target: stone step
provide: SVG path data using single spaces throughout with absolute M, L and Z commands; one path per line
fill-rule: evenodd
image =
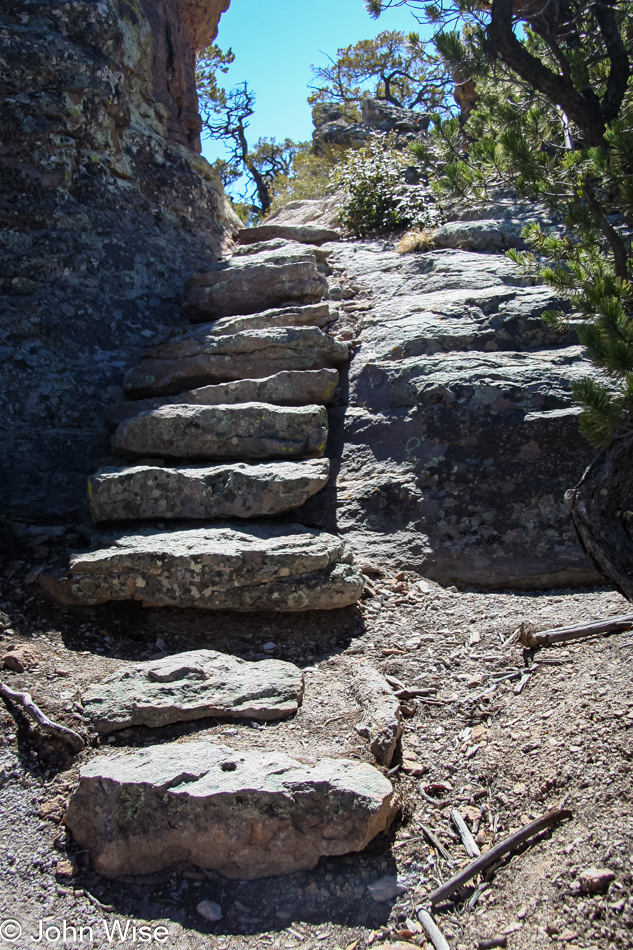
M 157 745 L 130 753 L 98 756 L 81 768 L 79 784 L 71 798 L 65 822 L 80 847 L 88 852 L 93 869 L 109 877 L 156 872 L 184 861 L 215 870 L 228 877 L 249 879 L 313 869 L 323 855 L 339 855 L 363 849 L 375 836 L 389 827 L 398 809 L 390 781 L 369 764 L 343 759 L 323 759 L 316 765 L 306 765 L 278 751 L 235 751 L 206 737 L 187 742 Z
M 88 479 L 88 498 L 91 516 L 95 522 L 146 519 L 212 519 L 273 517 L 298 507 L 324 487 L 329 479 L 330 464 L 328 459 L 314 459 L 298 462 L 276 462 L 253 465 L 238 463 L 208 467 L 164 467 L 146 464 L 128 468 L 104 468 Z
M 336 319 L 337 313 L 331 310 L 328 300 L 319 303 L 302 307 L 291 307 L 273 308 L 255 314 L 222 317 L 212 322 L 197 325 L 187 331 L 178 334 L 179 339 L 196 340 L 211 336 L 231 335 L 248 329 L 265 329 L 270 327 L 314 326 L 322 328 Z
M 341 239 L 341 232 L 335 229 L 313 225 L 298 225 L 264 224 L 258 226 L 241 229 L 237 235 L 239 244 L 246 245 L 279 238 L 306 244 L 318 244 L 330 241 L 337 241 Z
M 246 379 L 220 384 L 213 384 L 172 396 L 155 397 L 151 399 L 130 401 L 107 407 L 104 414 L 111 432 L 122 422 L 144 411 L 156 409 L 167 404 L 224 405 L 252 402 L 259 402 L 283 406 L 325 405 L 332 400 L 339 378 L 338 371 L 331 367 L 318 370 L 289 370 L 259 379 Z
M 136 600 L 147 606 L 165 606 L 254 611 L 296 612 L 314 609 L 325 610 L 348 606 L 359 601 L 364 585 L 362 572 L 351 564 L 351 556 L 340 538 L 298 525 L 221 523 L 216 525 L 184 530 L 161 530 L 149 528 L 131 535 L 104 536 L 102 549 L 73 556 L 67 573 L 39 574 L 40 585 L 52 596 L 64 603 L 93 605 L 110 601 Z
M 196 274 L 187 281 L 184 306 L 192 322 L 206 321 L 210 318 L 253 313 L 292 302 L 313 303 L 323 299 L 327 293 L 327 279 L 318 271 L 316 256 L 313 251 L 275 248 L 267 252 L 235 259 L 211 272 Z
M 135 726 L 157 728 L 174 723 L 197 720 L 206 717 L 275 721 L 295 714 L 302 700 L 304 684 L 302 671 L 292 663 L 273 659 L 251 662 L 212 650 L 202 649 L 124 667 L 97 684 L 91 686 L 81 695 L 84 712 L 97 732 L 104 734 Z
M 128 372 L 124 380 L 124 391 L 131 398 L 175 393 L 209 383 L 262 378 L 284 370 L 315 370 L 338 365 L 349 361 L 349 351 L 346 345 L 329 337 L 317 327 L 252 329 L 231 335 L 168 343 L 152 348 L 138 366 Z
M 333 249 L 309 243 L 301 242 L 279 238 L 266 239 L 246 245 L 239 245 L 233 248 L 231 256 L 232 260 L 263 253 L 269 253 L 273 250 L 282 249 L 289 251 L 303 251 L 308 250 L 314 253 L 317 263 L 327 264 L 333 253 Z
M 146 458 L 213 459 L 223 460 L 320 457 L 324 454 L 328 431 L 327 410 L 323 406 L 281 407 L 260 403 L 246 403 L 238 405 L 202 406 L 176 404 L 145 412 L 122 423 L 112 436 L 112 451 L 114 456 L 132 459 Z

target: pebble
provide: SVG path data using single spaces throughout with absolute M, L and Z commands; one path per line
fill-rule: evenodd
M 210 900 L 203 900 L 196 906 L 197 913 L 205 919 L 211 922 L 216 922 L 222 919 L 223 914 L 220 905 Z
M 271 652 L 275 650 L 277 645 L 273 642 L 268 642 L 263 645 L 263 648 L 262 648 L 264 652 Z
M 368 885 L 368 889 L 374 901 L 379 902 L 385 902 L 394 898 L 406 892 L 407 888 L 397 883 L 397 876 L 385 876 Z
M 578 877 L 582 893 L 597 893 L 605 891 L 611 882 L 615 881 L 615 873 L 609 869 L 592 867 L 582 871 Z

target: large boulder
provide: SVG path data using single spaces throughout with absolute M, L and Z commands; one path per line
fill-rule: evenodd
M 211 271 L 194 275 L 186 284 L 185 307 L 192 321 L 197 322 L 216 316 L 253 313 L 272 307 L 291 302 L 312 303 L 320 300 L 327 294 L 327 281 L 318 270 L 316 257 L 313 251 L 278 248 L 244 259 L 238 258 Z
M 318 370 L 294 371 L 282 371 L 271 376 L 258 379 L 247 379 L 205 386 L 176 395 L 119 403 L 107 408 L 105 414 L 107 424 L 112 431 L 123 421 L 145 411 L 157 409 L 166 404 L 218 405 L 232 405 L 240 403 L 257 402 L 284 406 L 325 405 L 332 400 L 339 380 L 339 372 L 331 367 Z
M 295 462 L 282 461 L 256 465 L 237 463 L 205 467 L 165 467 L 147 464 L 123 469 L 106 467 L 88 479 L 88 498 L 91 516 L 95 522 L 141 519 L 211 519 L 272 517 L 298 507 L 327 484 L 330 467 L 329 459 Z
M 211 650 L 197 650 L 125 667 L 89 688 L 81 695 L 84 712 L 99 733 L 106 734 L 133 726 L 161 727 L 172 723 L 196 720 L 206 717 L 221 717 L 262 721 L 275 721 L 296 713 L 303 695 L 303 674 L 291 663 L 273 659 L 251 662 Z
M 263 378 L 284 370 L 312 370 L 335 366 L 347 361 L 349 357 L 348 346 L 331 338 L 315 327 L 278 327 L 270 329 L 248 330 L 236 334 L 170 343 L 153 348 L 137 367 L 128 372 L 124 381 L 124 390 L 129 397 L 170 394 L 209 383 L 242 379 Z
M 378 833 L 387 829 L 397 812 L 391 783 L 369 764 L 324 758 L 317 766 L 305 765 L 281 753 L 237 752 L 204 738 L 186 743 L 157 746 L 130 754 L 98 757 L 81 769 L 79 785 L 71 799 L 65 822 L 80 847 L 88 851 L 94 869 L 107 876 L 151 873 L 185 861 L 220 872 L 227 877 L 250 879 L 312 869 L 321 857 L 362 850 Z
M 350 367 L 349 404 L 330 412 L 331 442 L 342 455 L 336 483 L 308 502 L 303 514 L 329 527 L 328 506 L 336 505 L 336 526 L 357 552 L 381 564 L 416 570 L 442 583 L 497 587 L 541 588 L 594 583 L 599 577 L 580 546 L 563 500 L 566 488 L 576 483 L 594 454 L 579 435 L 571 385 L 593 373 L 576 340 L 572 323 L 565 335 L 550 329 L 542 319 L 543 312 L 559 303 L 544 286 L 535 286 L 501 254 L 447 249 L 399 256 L 395 239 L 338 245 L 333 262 L 354 280 L 370 309 L 363 316 L 360 343 Z
M 416 135 L 426 132 L 432 115 L 414 110 L 396 106 L 388 102 L 365 98 L 362 102 L 362 121 L 365 126 L 371 129 L 385 132 L 412 133 Z
M 248 403 L 237 405 L 201 406 L 176 404 L 145 412 L 122 423 L 111 438 L 113 455 L 133 459 L 153 457 L 208 459 L 253 459 L 319 457 L 323 455 L 327 439 L 328 425 L 327 411 L 323 406 L 281 407 L 258 403 Z
M 131 535 L 104 536 L 102 549 L 72 557 L 68 571 L 39 575 L 40 584 L 56 599 L 68 604 L 96 604 L 111 601 L 136 600 L 147 606 L 167 606 L 260 611 L 290 612 L 345 607 L 357 602 L 365 585 L 361 572 L 351 565 L 351 557 L 341 540 L 333 535 L 295 525 L 260 524 L 239 526 L 222 523 L 214 526 L 168 531 L 149 528 Z

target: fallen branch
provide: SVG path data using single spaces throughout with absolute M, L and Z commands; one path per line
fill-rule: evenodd
M 439 840 L 426 826 L 422 825 L 422 829 L 425 835 L 431 844 L 441 856 L 445 860 L 451 865 L 455 863 L 447 849 L 442 844 Z
M 461 838 L 463 844 L 469 857 L 474 858 L 480 856 L 480 850 L 461 815 L 457 809 L 452 809 L 450 816 Z
M 451 950 L 448 943 L 428 912 L 421 908 L 417 912 L 418 918 L 428 937 L 436 950 Z
M 633 615 L 623 615 L 582 624 L 565 627 L 548 629 L 534 634 L 522 630 L 519 639 L 524 646 L 532 649 L 557 643 L 590 637 L 601 634 L 621 632 L 633 628 Z
M 76 732 L 52 721 L 45 715 L 33 701 L 29 693 L 13 691 L 3 683 L 0 682 L 0 696 L 22 707 L 27 715 L 40 726 L 43 731 L 59 738 L 71 746 L 75 752 L 81 751 L 85 745 L 83 738 Z
M 444 884 L 429 895 L 428 900 L 433 905 L 447 899 L 458 890 L 472 878 L 500 860 L 504 856 L 531 838 L 560 821 L 573 817 L 571 810 L 558 809 L 550 812 L 521 829 L 478 857 Z

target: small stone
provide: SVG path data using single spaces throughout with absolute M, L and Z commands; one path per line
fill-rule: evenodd
M 56 869 L 56 876 L 59 878 L 73 878 L 77 875 L 79 870 L 76 858 L 72 857 L 67 860 L 58 863 Z
M 415 777 L 421 777 L 429 771 L 429 767 L 415 759 L 404 757 L 402 761 L 402 769 L 405 773 L 413 775 Z
M 262 649 L 266 652 L 271 652 L 275 650 L 276 646 L 277 645 L 273 642 L 271 641 L 264 644 Z
M 220 905 L 210 900 L 203 900 L 197 904 L 196 910 L 198 914 L 208 921 L 212 922 L 216 922 L 222 919 L 223 915 Z
M 555 922 L 548 922 L 545 927 L 546 933 L 550 936 L 555 936 L 560 933 L 560 929 Z
M 20 673 L 36 665 L 39 661 L 39 657 L 36 651 L 29 647 L 16 646 L 3 656 L 3 664 L 4 668 Z
M 379 902 L 385 902 L 393 899 L 406 892 L 407 888 L 399 884 L 396 876 L 385 876 L 368 885 L 368 889 L 374 901 Z
M 569 929 L 565 929 L 559 936 L 559 940 L 563 942 L 570 942 L 578 937 L 578 933 Z
M 578 879 L 582 893 L 599 893 L 604 892 L 615 879 L 615 873 L 609 869 L 591 867 L 579 873 Z

